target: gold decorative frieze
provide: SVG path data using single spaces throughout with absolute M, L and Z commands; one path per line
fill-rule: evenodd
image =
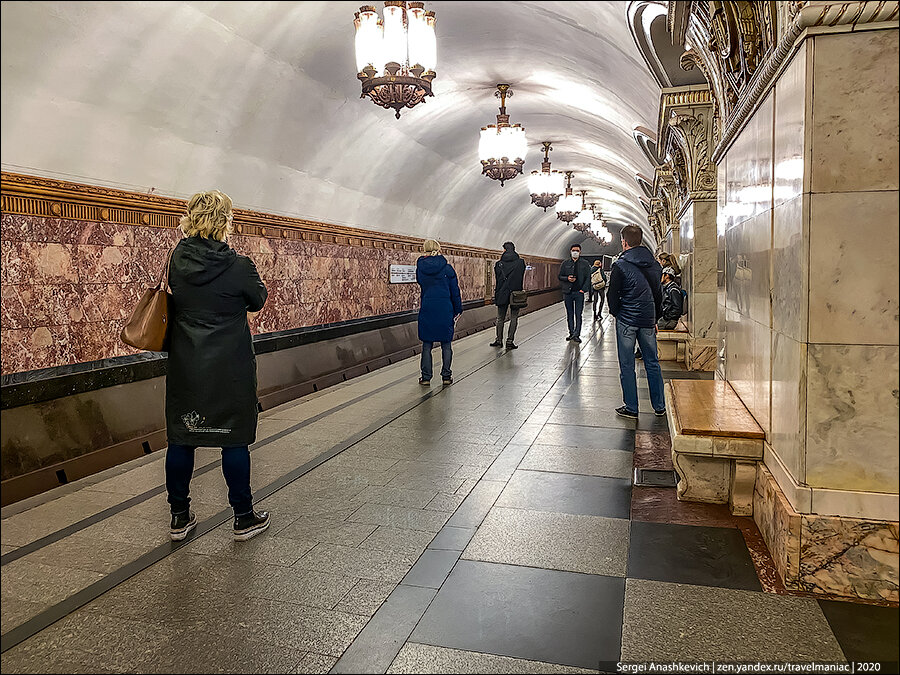
M 176 228 L 186 208 L 186 200 L 8 172 L 1 172 L 0 177 L 0 198 L 3 213 L 162 228 Z M 423 239 L 244 209 L 234 209 L 234 229 L 241 235 L 387 249 L 401 251 L 419 251 Z M 453 256 L 496 259 L 498 252 L 491 249 L 449 243 L 444 246 L 445 252 Z M 533 262 L 558 263 L 557 259 L 534 256 L 527 256 Z

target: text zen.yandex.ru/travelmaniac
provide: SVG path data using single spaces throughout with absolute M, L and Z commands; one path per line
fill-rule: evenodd
M 853 673 L 853 668 L 851 664 L 843 663 L 792 663 L 788 662 L 776 663 L 692 662 L 673 661 L 669 662 L 653 661 L 643 662 L 619 662 L 615 664 L 616 672 L 623 673 L 732 673 L 736 674 L 749 673 Z

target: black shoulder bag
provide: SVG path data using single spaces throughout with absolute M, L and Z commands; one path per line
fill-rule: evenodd
M 510 291 L 510 307 L 514 309 L 521 309 L 527 307 L 528 292 L 524 290 L 520 290 L 516 291 Z M 503 273 L 503 282 L 505 286 L 508 286 L 509 281 L 504 269 L 502 262 L 498 262 L 498 270 Z

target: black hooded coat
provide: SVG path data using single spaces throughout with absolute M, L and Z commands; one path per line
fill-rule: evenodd
M 254 264 L 248 257 L 239 255 L 225 243 L 199 237 L 188 237 L 179 242 L 172 256 L 169 278 L 171 291 L 168 366 L 166 381 L 166 418 L 168 443 L 191 446 L 226 447 L 249 445 L 255 441 L 258 412 L 256 361 L 246 313 L 259 311 L 265 303 L 267 292 Z

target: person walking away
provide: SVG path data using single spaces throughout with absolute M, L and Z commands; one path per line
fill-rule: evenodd
M 684 313 L 684 294 L 677 282 L 675 269 L 666 266 L 662 271 L 662 301 L 661 316 L 656 324 L 659 330 L 672 330 L 676 328 L 679 320 Z
M 591 286 L 593 293 L 593 307 L 594 321 L 599 321 L 603 308 L 607 278 L 602 266 L 602 261 L 598 259 L 594 263 L 591 275 Z
M 616 319 L 617 349 L 624 405 L 615 410 L 616 414 L 631 419 L 637 419 L 639 410 L 635 369 L 635 342 L 639 344 L 648 381 L 652 406 L 656 415 L 661 416 L 666 414 L 661 370 L 659 365 L 656 341 L 656 322 L 661 313 L 662 298 L 661 279 L 662 269 L 649 250 L 642 246 L 642 231 L 637 225 L 627 225 L 621 232 L 623 252 L 613 265 L 610 275 L 607 292 L 609 311 Z
M 418 258 L 416 266 L 416 278 L 421 290 L 420 310 L 418 317 L 418 336 L 423 344 L 421 358 L 421 376 L 418 384 L 429 385 L 433 374 L 432 350 L 435 342 L 441 343 L 442 363 L 441 375 L 444 386 L 452 384 L 452 342 L 456 321 L 463 311 L 460 291 L 456 272 L 441 253 L 440 243 L 432 239 L 427 239 L 423 245 L 424 255 Z
M 565 340 L 581 343 L 580 335 L 585 294 L 589 288 L 591 275 L 590 268 L 587 262 L 580 258 L 581 246 L 574 243 L 570 248 L 570 257 L 561 264 L 558 276 L 561 283 L 561 288 L 566 309 L 569 335 Z
M 269 513 L 255 511 L 252 504 L 249 445 L 255 441 L 258 416 L 256 361 L 247 314 L 261 310 L 268 294 L 251 259 L 235 252 L 226 242 L 232 227 L 233 205 L 229 196 L 215 190 L 195 194 L 188 202 L 187 212 L 180 221 L 184 237 L 172 252 L 169 276 L 171 317 L 166 381 L 166 416 L 168 447 L 165 461 L 166 485 L 171 513 L 170 538 L 175 541 L 183 540 L 198 523 L 190 504 L 189 490 L 196 447 L 222 447 L 222 470 L 228 487 L 228 499 L 234 513 L 233 534 L 237 541 L 249 540 L 269 527 Z
M 516 349 L 518 345 L 514 342 L 520 307 L 510 307 L 511 292 L 523 290 L 526 267 L 525 262 L 517 253 L 513 242 L 505 242 L 503 246 L 504 252 L 494 266 L 495 278 L 495 289 L 494 300 L 498 313 L 496 325 L 496 340 L 489 346 L 496 347 L 503 347 L 504 326 L 508 310 L 510 318 L 509 329 L 506 340 L 506 349 Z

